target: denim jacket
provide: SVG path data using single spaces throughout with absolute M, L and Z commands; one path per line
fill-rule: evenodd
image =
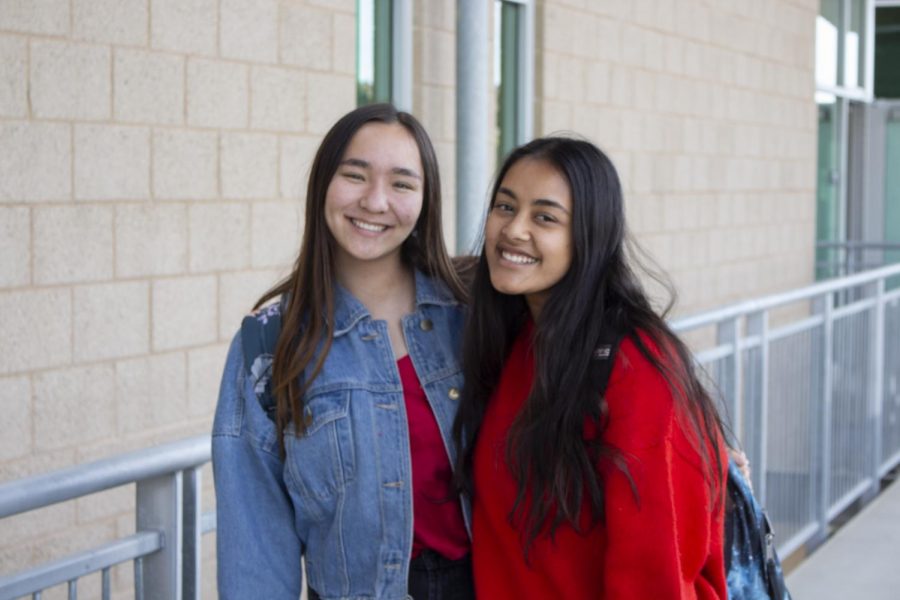
M 324 599 L 407 599 L 407 580 L 413 537 L 412 477 L 408 430 L 402 386 L 385 321 L 373 320 L 360 301 L 338 286 L 335 295 L 334 341 L 323 368 L 305 396 L 306 434 L 297 437 L 292 425 L 285 431 L 285 460 L 280 457 L 275 427 L 254 394 L 255 378 L 246 371 L 239 331 L 230 346 L 213 425 L 212 451 L 217 504 L 218 592 L 222 599 L 298 599 L 302 585 L 300 563 L 303 555 L 309 584 Z M 458 361 L 464 310 L 444 285 L 416 272 L 416 311 L 401 320 L 410 357 L 437 420 L 451 464 L 456 464 L 451 431 L 463 378 Z M 461 499 L 466 527 L 470 528 L 469 506 Z

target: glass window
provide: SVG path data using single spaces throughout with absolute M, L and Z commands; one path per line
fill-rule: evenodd
M 392 100 L 392 4 L 391 0 L 357 0 L 357 105 L 363 105 L 378 102 L 387 102 Z
M 896 7 L 881 7 L 876 10 L 874 61 L 874 93 L 877 98 L 900 98 L 900 6 Z
M 821 0 L 820 11 L 816 21 L 816 81 L 818 86 L 843 87 L 853 89 L 868 88 L 870 83 L 866 81 L 866 74 L 867 14 L 869 7 L 868 0 Z
M 820 244 L 840 244 L 848 240 L 848 213 L 860 205 L 857 189 L 851 190 L 848 156 L 852 132 L 858 138 L 862 133 L 848 116 L 850 101 L 865 102 L 871 97 L 872 87 L 870 64 L 873 33 L 870 22 L 873 0 L 820 0 L 820 10 L 816 20 L 816 57 L 815 64 L 816 90 L 815 97 L 818 109 L 817 213 L 816 238 Z M 816 253 L 816 274 L 819 279 L 839 275 L 841 249 L 820 246 Z
M 900 244 L 900 169 L 887 167 L 884 187 L 885 197 L 884 240 L 889 243 Z M 886 148 L 885 165 L 900 165 L 900 107 L 892 110 L 887 122 L 886 133 Z M 900 250 L 892 250 L 885 253 L 885 264 L 900 263 Z M 896 281 L 895 285 L 900 285 L 900 281 Z
M 841 124 L 843 100 L 831 94 L 818 92 L 816 96 L 818 111 L 818 141 L 816 242 L 842 242 L 841 227 Z M 839 275 L 840 259 L 841 255 L 839 249 L 819 247 L 816 254 L 816 278 L 823 279 Z
M 844 59 L 844 75 L 843 84 L 848 87 L 863 87 L 865 70 L 865 55 L 863 51 L 863 42 L 865 38 L 866 4 L 864 0 L 851 0 L 848 6 L 849 13 L 848 26 L 845 31 L 843 47 Z
M 496 0 L 494 6 L 494 82 L 497 100 L 497 145 L 498 163 L 515 147 L 525 141 L 524 120 L 520 99 L 526 93 L 522 79 L 522 66 L 524 58 L 522 54 L 525 11 L 525 5 L 515 2 Z
M 838 63 L 839 51 L 838 47 L 841 16 L 841 0 L 822 0 L 819 14 L 816 20 L 816 81 L 818 85 L 836 86 L 838 81 Z

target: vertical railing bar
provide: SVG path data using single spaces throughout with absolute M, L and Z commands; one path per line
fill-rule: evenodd
M 768 336 L 769 311 L 767 310 L 762 313 L 759 333 L 760 339 L 760 388 L 759 399 L 760 403 L 759 414 L 759 457 L 758 468 L 760 472 L 759 485 L 759 499 L 763 506 L 766 506 L 767 490 L 768 460 L 768 431 L 769 387 L 769 362 L 770 348 Z
M 145 571 L 143 581 L 145 596 L 150 600 L 182 600 L 181 580 L 183 572 L 183 511 L 183 471 L 176 471 L 157 477 L 138 481 L 136 488 L 136 531 L 155 530 L 163 534 L 164 544 L 160 551 L 146 556 L 141 568 Z
M 77 600 L 77 579 L 73 579 L 68 581 L 68 600 Z
M 201 487 L 202 483 L 200 467 L 195 467 L 183 471 L 183 506 L 182 510 L 183 520 L 182 579 L 182 590 L 183 600 L 200 600 L 201 579 L 201 562 L 200 554 L 201 548 Z
M 143 570 L 143 559 L 139 557 L 134 560 L 134 578 L 135 600 L 144 600 Z
M 725 397 L 726 407 L 730 413 L 732 432 L 736 437 L 740 438 L 743 424 L 743 420 L 740 410 L 741 404 L 740 400 L 741 380 L 741 347 L 739 339 L 740 320 L 739 316 L 717 323 L 717 343 L 721 345 L 727 344 L 732 346 L 731 354 L 721 359 L 719 370 L 722 381 L 718 382 Z
M 882 431 L 884 383 L 885 325 L 885 304 L 884 300 L 885 286 L 885 278 L 879 278 L 875 284 L 875 297 L 876 295 L 873 342 L 873 355 L 872 376 L 870 380 L 872 386 L 870 407 L 872 418 L 872 458 L 871 471 L 873 483 L 870 495 L 873 496 L 878 493 L 880 486 L 880 479 L 879 475 L 882 456 Z
M 42 592 L 41 591 L 37 591 L 32 594 L 32 600 L 41 600 L 42 596 Z
M 110 593 L 111 595 L 110 586 L 110 567 L 102 568 L 101 574 L 102 588 L 102 600 L 110 600 Z
M 900 300 L 895 298 L 885 305 L 886 330 L 890 326 L 890 334 L 885 336 L 884 361 L 885 370 L 890 366 L 891 386 L 882 393 L 898 394 L 896 379 L 900 378 L 900 373 L 897 369 L 900 365 L 900 342 L 900 304 Z M 889 439 L 890 447 L 885 450 L 885 441 L 882 437 L 882 462 L 883 466 L 878 473 L 885 473 L 887 467 L 893 466 L 893 458 L 900 448 L 900 421 L 891 433 Z M 888 362 L 888 340 L 891 340 L 890 351 L 890 362 Z M 888 319 L 888 307 L 892 315 Z M 883 420 L 887 417 L 882 413 Z M 884 398 L 882 402 L 884 407 Z
M 823 382 L 822 361 L 817 353 L 823 351 L 824 333 L 825 324 L 823 318 L 820 327 L 810 331 L 809 348 L 809 370 L 807 382 L 810 391 L 808 403 L 807 423 L 810 433 L 806 448 L 808 453 L 808 460 L 806 464 L 807 523 L 818 523 L 819 508 L 817 495 L 819 451 L 820 445 L 819 435 L 821 419 L 819 413 Z M 823 314 L 824 297 L 820 296 L 810 300 L 810 309 L 813 314 Z
M 748 375 L 744 380 L 745 388 L 742 392 L 743 396 L 742 409 L 742 417 L 745 422 L 744 443 L 752 468 L 753 483 L 757 490 L 761 473 L 758 468 L 759 464 L 759 435 L 758 409 L 759 405 L 758 394 L 760 371 L 756 362 L 759 358 L 756 347 L 746 354 Z M 754 336 L 758 318 L 753 315 L 746 315 L 746 336 Z
M 820 475 L 819 480 L 817 516 L 819 525 L 819 540 L 823 541 L 827 538 L 828 530 L 828 510 L 831 481 L 831 445 L 833 366 L 833 319 L 834 293 L 826 293 L 823 298 L 823 361 L 822 410 L 820 411 L 819 462 Z
M 743 346 L 741 332 L 741 320 L 743 316 L 734 318 L 732 325 L 733 345 L 734 343 L 733 365 L 734 381 L 733 385 L 734 395 L 734 399 L 732 409 L 734 411 L 736 432 L 743 431 L 744 422 L 742 406 L 744 404 L 743 389 L 743 380 L 744 376 L 743 363 Z
M 752 411 L 754 429 L 752 433 L 751 461 L 753 465 L 754 485 L 756 494 L 761 503 L 765 505 L 767 467 L 766 447 L 767 439 L 767 422 L 768 368 L 769 342 L 768 337 L 768 313 L 767 308 L 747 315 L 747 334 L 759 338 L 758 370 L 754 371 L 754 380 L 749 382 L 755 384 L 752 390 L 753 394 L 746 398 L 745 409 Z

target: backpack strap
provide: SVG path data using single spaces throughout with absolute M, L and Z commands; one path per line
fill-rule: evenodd
M 241 325 L 241 337 L 245 368 L 254 385 L 254 391 L 260 405 L 270 419 L 274 422 L 275 418 L 276 402 L 271 390 L 272 362 L 277 342 L 281 332 L 282 324 L 282 310 L 281 301 L 262 308 L 244 318 Z
M 594 389 L 598 391 L 601 396 L 605 394 L 613 368 L 615 361 L 615 357 L 623 336 L 613 329 L 604 329 L 599 337 L 591 358 L 591 377 Z

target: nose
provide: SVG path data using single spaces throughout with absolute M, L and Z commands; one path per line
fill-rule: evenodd
M 521 211 L 517 214 L 505 224 L 501 231 L 504 236 L 511 241 L 521 242 L 526 241 L 530 238 L 530 234 L 528 218 L 524 211 Z
M 388 194 L 386 184 L 376 180 L 369 187 L 360 202 L 360 206 L 369 212 L 376 213 L 382 213 L 387 211 L 388 207 Z

